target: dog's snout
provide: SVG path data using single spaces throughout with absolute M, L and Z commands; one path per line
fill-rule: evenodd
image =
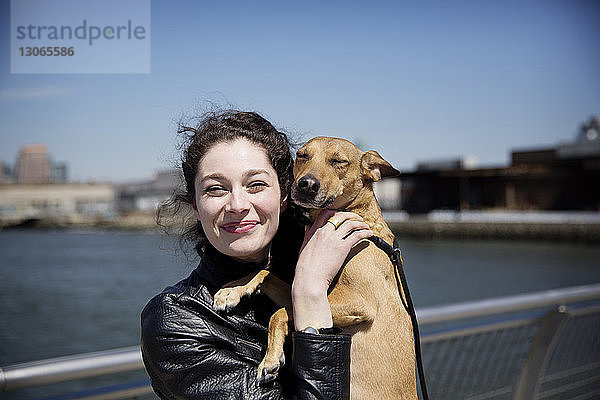
M 298 184 L 298 189 L 304 193 L 313 195 L 317 193 L 320 187 L 320 183 L 313 175 L 307 175 L 299 179 Z

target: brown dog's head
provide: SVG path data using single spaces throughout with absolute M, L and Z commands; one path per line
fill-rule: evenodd
M 347 140 L 328 137 L 316 137 L 309 141 L 297 151 L 293 172 L 294 178 L 291 194 L 293 200 L 299 205 L 309 208 L 327 208 L 340 210 L 345 209 L 354 203 L 365 187 L 372 191 L 372 182 L 378 181 L 385 176 L 393 176 L 399 173 L 375 151 L 363 152 Z

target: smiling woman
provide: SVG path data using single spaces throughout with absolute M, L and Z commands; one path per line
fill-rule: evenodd
M 267 258 L 270 243 L 275 235 L 279 224 L 279 215 L 284 206 L 285 198 L 281 200 L 281 193 L 277 177 L 277 173 L 271 165 L 263 148 L 245 139 L 238 139 L 231 143 L 220 143 L 215 145 L 200 162 L 197 174 L 194 210 L 210 243 L 220 252 L 242 261 L 259 262 Z
M 275 175 L 281 198 L 285 199 L 292 183 L 293 159 L 291 153 L 291 145 L 286 134 L 278 131 L 266 120 L 257 114 L 253 113 L 233 111 L 226 111 L 221 113 L 209 114 L 203 117 L 195 128 L 181 123 L 178 132 L 186 136 L 181 163 L 181 168 L 184 179 L 183 186 L 161 209 L 158 216 L 159 224 L 168 220 L 169 215 L 181 213 L 182 208 L 197 207 L 197 198 L 202 195 L 199 184 L 201 180 L 213 174 L 212 178 L 222 177 L 223 171 L 216 169 L 212 173 L 206 172 L 202 179 L 198 174 L 200 163 L 215 146 L 222 146 L 230 166 L 242 164 L 241 155 L 232 151 L 231 144 L 238 140 L 244 140 L 259 147 L 268 161 L 268 166 Z M 182 227 L 181 242 L 192 244 L 199 255 L 207 242 L 207 236 L 199 220 L 195 218 Z M 277 236 L 285 236 L 287 241 L 297 233 L 298 222 L 295 227 L 288 224 L 281 227 L 285 230 Z M 285 215 L 295 220 L 300 219 L 297 207 L 290 206 L 285 208 Z M 226 167 L 225 159 L 220 161 L 218 157 L 213 157 L 216 166 Z M 221 189 L 217 186 L 211 189 Z M 243 168 L 250 168 L 247 164 Z M 214 190 L 213 194 L 220 193 Z
M 182 160 L 185 187 L 173 197 L 170 206 L 189 205 L 193 210 L 194 219 L 184 232 L 187 239 L 191 239 L 201 260 L 199 265 L 189 277 L 154 297 L 142 311 L 142 354 L 155 391 L 162 399 L 260 399 L 317 398 L 348 399 L 350 387 L 350 336 L 331 333 L 333 323 L 327 295 L 329 286 L 339 271 L 352 246 L 373 234 L 355 213 L 324 211 L 306 231 L 295 214 L 296 206 L 287 202 L 292 180 L 293 161 L 288 138 L 257 113 L 228 111 L 203 118 L 197 127 L 181 127 L 180 132 L 190 135 Z M 291 360 L 275 379 L 259 373 L 259 365 L 267 346 L 267 325 L 272 314 L 282 305 L 292 306 L 296 331 L 292 335 L 292 349 L 287 349 L 284 359 Z M 234 309 L 224 310 L 214 305 L 214 294 L 230 282 L 250 279 L 261 269 L 290 282 L 295 289 L 280 296 L 283 304 L 277 304 L 259 292 L 244 297 Z M 335 227 L 325 221 L 334 214 L 340 222 Z

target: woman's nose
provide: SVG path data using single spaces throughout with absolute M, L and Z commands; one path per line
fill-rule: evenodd
M 247 211 L 250 207 L 250 203 L 246 193 L 242 190 L 233 190 L 229 196 L 229 200 L 226 206 L 226 211 L 231 212 L 238 213 Z

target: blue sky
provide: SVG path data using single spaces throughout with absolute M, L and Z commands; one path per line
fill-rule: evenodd
M 511 149 L 553 145 L 573 139 L 579 124 L 600 113 L 600 4 L 597 0 L 376 2 L 354 1 L 313 2 L 239 1 L 151 1 L 151 74 L 10 74 L 10 1 L 0 1 L 0 159 L 13 165 L 20 147 L 26 143 L 46 143 L 54 160 L 68 162 L 72 179 L 124 181 L 149 178 L 154 171 L 172 166 L 177 160 L 176 122 L 184 115 L 193 116 L 212 102 L 258 111 L 280 128 L 289 130 L 303 140 L 318 135 L 340 136 L 364 144 L 364 150 L 375 149 L 400 170 L 412 170 L 417 161 L 473 155 L 482 166 L 507 164 Z

